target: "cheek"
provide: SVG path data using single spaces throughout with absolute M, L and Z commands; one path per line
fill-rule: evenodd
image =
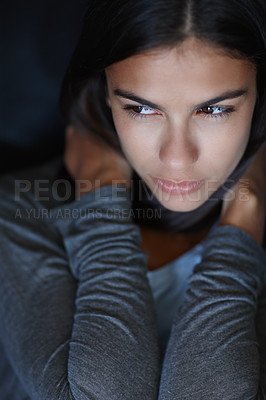
M 113 113 L 113 118 L 114 122 L 121 146 L 125 155 L 125 156 L 131 165 L 140 167 L 145 164 L 146 161 L 151 158 L 155 151 L 153 140 L 148 128 L 147 124 L 135 121 L 130 118 L 119 113 Z
M 148 153 L 145 144 L 136 135 L 128 130 L 123 130 L 117 131 L 122 149 L 126 158 L 133 168 L 137 170 L 143 169 L 146 163 L 147 163 L 147 159 L 151 156 L 152 151 L 150 148 Z
M 250 124 L 243 124 L 243 120 L 241 125 L 237 124 L 237 123 L 232 126 L 216 140 L 214 141 L 212 145 L 208 150 L 208 153 L 212 156 L 209 157 L 210 163 L 210 168 L 217 177 L 219 176 L 225 180 L 233 171 L 237 166 L 244 153 L 249 139 L 250 131 Z M 218 133 L 218 137 L 220 135 L 217 131 L 215 135 Z

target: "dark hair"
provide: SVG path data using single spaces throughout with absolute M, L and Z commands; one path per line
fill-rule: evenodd
M 81 130 L 92 132 L 106 141 L 116 149 L 120 149 L 119 143 L 113 122 L 110 108 L 106 105 L 106 93 L 105 68 L 110 65 L 131 56 L 156 47 L 168 46 L 172 47 L 190 37 L 194 37 L 208 42 L 223 49 L 234 57 L 249 59 L 257 68 L 257 86 L 258 98 L 254 113 L 250 139 L 247 149 L 239 165 L 252 156 L 265 139 L 266 113 L 266 0 L 89 0 L 88 9 L 84 19 L 84 24 L 80 39 L 71 60 L 63 83 L 60 100 L 61 110 L 68 123 L 75 125 Z
M 162 46 L 172 46 L 192 36 L 203 39 L 223 48 L 236 57 L 243 57 L 252 61 L 257 66 L 257 80 L 258 98 L 252 131 L 252 139 L 261 142 L 266 126 L 265 116 L 266 88 L 266 0 L 111 0 L 89 0 L 88 9 L 84 19 L 84 25 L 78 45 L 73 55 L 65 77 L 61 93 L 61 109 L 68 123 L 74 124 L 83 130 L 93 132 L 117 148 L 119 146 L 110 110 L 106 103 L 105 82 L 105 76 L 104 71 L 107 66 L 131 56 L 152 48 Z

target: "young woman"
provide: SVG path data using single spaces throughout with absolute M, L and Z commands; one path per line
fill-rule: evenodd
M 68 69 L 62 90 L 61 105 L 68 124 L 66 135 L 65 168 L 60 159 L 36 169 L 1 178 L 0 228 L 2 232 L 0 261 L 2 367 L 6 373 L 0 399 L 144 399 L 172 400 L 177 399 L 263 399 L 266 395 L 265 305 L 266 257 L 263 247 L 265 212 L 265 128 L 266 33 L 265 29 L 266 7 L 264 0 L 217 0 L 196 2 L 192 0 L 127 0 L 122 1 L 90 1 L 81 37 Z

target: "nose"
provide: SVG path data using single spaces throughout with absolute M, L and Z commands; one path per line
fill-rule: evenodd
M 160 144 L 159 154 L 159 158 L 162 164 L 168 168 L 174 170 L 178 171 L 182 171 L 187 169 L 191 166 L 198 160 L 199 152 L 198 146 L 195 138 L 191 132 L 190 133 L 189 128 L 185 123 L 182 127 L 180 124 L 178 126 L 169 124 L 165 130 L 162 135 L 162 140 Z

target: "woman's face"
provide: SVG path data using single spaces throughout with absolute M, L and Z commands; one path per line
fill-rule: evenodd
M 125 155 L 132 166 L 149 187 L 163 206 L 174 211 L 190 211 L 199 207 L 222 185 L 238 164 L 247 145 L 256 98 L 256 70 L 248 61 L 231 57 L 220 50 L 200 41 L 191 39 L 174 48 L 160 48 L 130 57 L 107 68 L 106 73 L 108 89 L 108 103 L 111 108 L 116 129 Z

